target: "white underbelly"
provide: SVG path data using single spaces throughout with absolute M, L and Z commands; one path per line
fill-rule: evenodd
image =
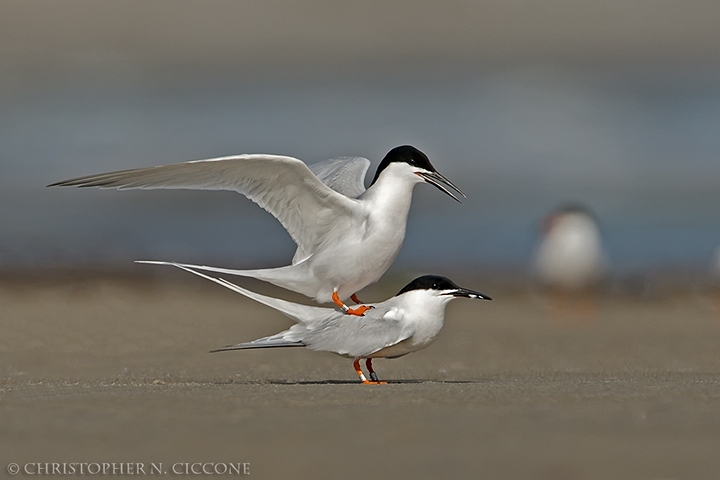
M 339 298 L 345 299 L 369 285 L 377 282 L 393 263 L 401 248 L 404 235 L 393 235 L 375 239 L 371 238 L 363 242 L 347 243 L 328 251 L 317 252 L 309 261 L 313 276 L 321 281 L 324 286 L 316 299 L 320 301 L 329 302 L 334 290 L 337 289 Z
M 413 336 L 399 343 L 383 349 L 368 356 L 368 358 L 393 358 L 402 356 L 417 351 L 426 347 L 434 341 L 434 338 L 419 343 L 414 341 Z

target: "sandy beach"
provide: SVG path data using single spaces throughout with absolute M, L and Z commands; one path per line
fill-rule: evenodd
M 2 336 L 0 340 L 0 449 L 4 465 L 44 462 L 131 462 L 157 466 L 177 477 L 177 464 L 247 464 L 252 478 L 394 478 L 665 479 L 713 478 L 720 468 L 720 379 L 717 346 L 720 341 L 720 315 L 712 295 L 688 292 L 642 298 L 619 295 L 571 306 L 531 293 L 470 285 L 496 298 L 493 302 L 454 301 L 449 307 L 445 327 L 438 340 L 427 349 L 400 359 L 375 361 L 376 368 L 388 386 L 359 386 L 349 360 L 334 355 L 295 349 L 208 354 L 212 348 L 273 333 L 290 325 L 282 315 L 198 279 L 176 277 L 148 278 L 72 275 L 45 280 L 3 279 L 0 289 Z M 396 284 L 385 282 L 364 293 L 369 300 L 382 300 L 382 292 L 393 291 Z

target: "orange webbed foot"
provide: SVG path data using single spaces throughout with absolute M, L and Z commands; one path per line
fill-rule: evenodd
M 372 366 L 372 358 L 366 358 L 366 366 L 369 372 L 370 380 L 366 380 L 363 375 L 362 379 L 364 384 L 383 385 L 387 384 L 387 382 L 379 381 L 378 377 Z M 356 368 L 359 369 L 359 362 Z
M 361 369 L 359 363 L 361 359 L 358 358 L 353 361 L 353 366 L 362 384 L 367 385 L 377 385 L 388 384 L 385 382 L 379 381 L 377 376 L 372 368 L 371 359 L 366 359 L 366 366 L 368 366 L 370 375 L 370 381 L 366 378 Z
M 363 316 L 366 311 L 373 308 L 375 307 L 365 305 L 361 305 L 355 308 L 351 308 L 346 305 L 342 302 L 337 294 L 337 292 L 333 292 L 332 297 L 332 301 L 343 310 L 343 312 L 350 315 Z
M 355 308 L 348 308 L 345 312 L 346 314 L 360 316 L 364 316 L 364 313 L 375 307 L 365 305 L 361 305 Z

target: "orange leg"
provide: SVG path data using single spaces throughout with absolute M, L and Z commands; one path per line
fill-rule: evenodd
M 355 309 L 351 309 L 340 300 L 337 294 L 337 292 L 333 292 L 332 297 L 333 302 L 343 310 L 347 314 L 359 316 L 363 316 L 365 312 L 374 307 L 363 305 L 359 306 Z
M 367 379 L 362 371 L 359 363 L 360 359 L 359 358 L 354 360 L 353 365 L 358 376 L 363 384 L 386 384 L 386 382 L 377 381 L 377 376 L 371 367 L 371 359 L 367 359 L 366 366 L 368 366 L 372 380 Z
M 367 360 L 366 358 L 366 367 L 367 367 L 370 378 L 371 381 L 377 384 L 387 384 L 387 382 L 382 382 L 378 380 L 378 376 L 377 375 L 372 367 L 372 358 L 368 358 Z
M 364 384 L 369 383 L 369 382 L 362 371 L 359 364 L 359 359 L 355 359 L 353 363 L 353 366 L 362 383 Z
M 351 299 L 357 304 L 362 304 L 363 302 L 358 298 L 356 294 L 352 294 L 354 295 L 351 295 Z

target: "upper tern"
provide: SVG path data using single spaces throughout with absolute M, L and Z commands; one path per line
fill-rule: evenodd
M 323 303 L 332 301 L 349 314 L 362 315 L 369 307 L 348 308 L 342 301 L 352 296 L 355 302 L 360 303 L 354 293 L 380 279 L 396 258 L 404 239 L 413 188 L 417 183 L 428 182 L 458 201 L 448 187 L 465 196 L 458 188 L 435 169 L 425 154 L 412 146 L 400 146 L 391 150 L 380 163 L 369 188 L 364 188 L 363 179 L 371 162 L 363 158 L 344 158 L 331 160 L 312 167 L 293 157 L 263 154 L 248 154 L 85 176 L 48 185 L 129 189 L 181 189 L 234 190 L 244 195 L 277 218 L 298 246 L 290 266 L 253 270 L 237 270 L 195 265 L 189 267 L 203 270 L 256 278 L 305 295 Z M 168 262 L 146 262 L 164 264 Z
M 381 384 L 372 366 L 372 358 L 397 358 L 424 348 L 433 342 L 443 326 L 446 305 L 454 298 L 463 297 L 475 299 L 492 300 L 488 295 L 460 287 L 446 277 L 430 275 L 418 277 L 407 285 L 394 297 L 376 304 L 361 318 L 348 316 L 336 309 L 303 305 L 259 294 L 245 289 L 223 279 L 209 276 L 179 264 L 173 265 L 219 284 L 277 310 L 297 323 L 291 327 L 279 333 L 252 341 L 223 347 L 212 352 L 259 348 L 282 347 L 306 347 L 311 350 L 332 352 L 354 359 L 353 366 L 363 384 Z M 364 358 L 370 379 L 366 379 L 359 362 Z

